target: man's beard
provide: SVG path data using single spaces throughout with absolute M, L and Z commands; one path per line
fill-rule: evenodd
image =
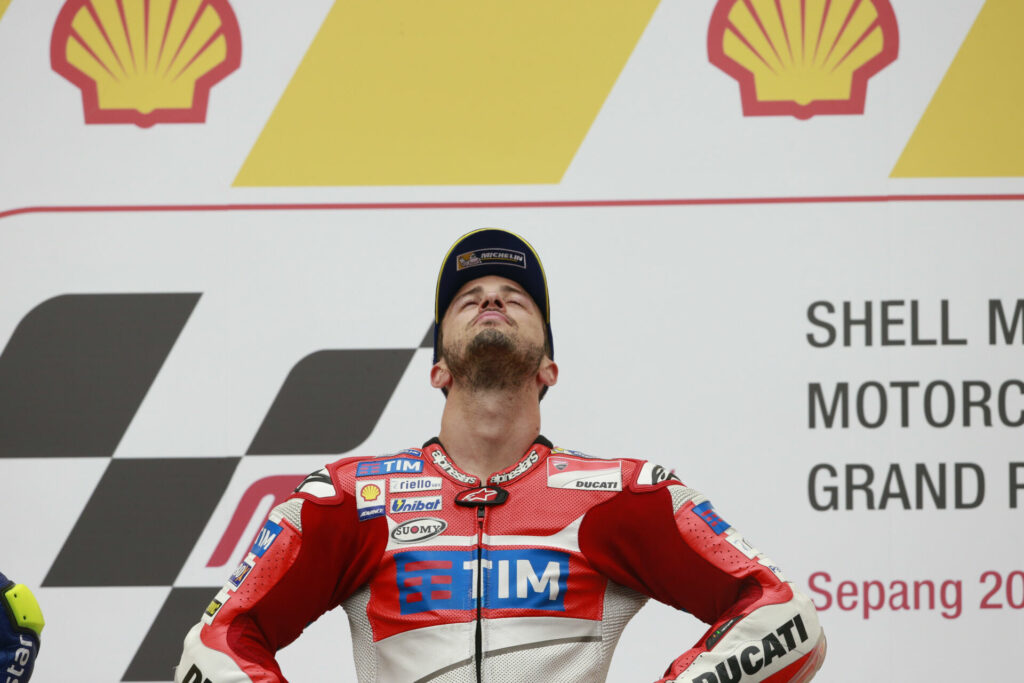
M 539 368 L 545 352 L 543 346 L 522 342 L 517 344 L 515 338 L 495 329 L 485 329 L 479 333 L 463 347 L 456 349 L 449 345 L 443 345 L 444 357 L 455 382 L 473 391 L 507 390 L 521 386 L 536 373 Z

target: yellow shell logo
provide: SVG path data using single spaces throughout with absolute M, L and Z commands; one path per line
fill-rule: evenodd
M 803 119 L 819 114 L 861 114 L 864 110 L 868 80 L 898 56 L 898 30 L 894 13 L 888 0 L 719 0 L 712 15 L 708 37 L 709 61 L 739 82 L 744 115 L 791 115 Z
M 362 487 L 360 494 L 365 501 L 374 501 L 380 496 L 381 490 L 376 484 L 370 484 Z
M 167 122 L 204 122 L 210 88 L 239 67 L 241 59 L 241 40 L 237 20 L 227 0 L 68 0 L 59 13 L 51 38 L 51 65 L 54 70 L 81 89 L 86 123 L 133 123 L 145 127 Z

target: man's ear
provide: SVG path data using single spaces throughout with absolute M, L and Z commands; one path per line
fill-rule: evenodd
M 539 368 L 537 374 L 538 383 L 542 386 L 551 387 L 557 383 L 558 373 L 558 367 L 556 363 L 545 355 Z
M 433 365 L 430 371 L 430 383 L 433 388 L 445 390 L 451 386 L 453 379 L 452 375 L 443 358 Z

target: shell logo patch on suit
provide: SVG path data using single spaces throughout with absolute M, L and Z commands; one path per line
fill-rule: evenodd
M 364 500 L 369 502 L 374 501 L 381 495 L 381 488 L 375 483 L 369 483 L 361 487 L 360 492 L 360 497 Z
M 86 123 L 133 123 L 141 127 L 149 127 L 157 123 L 200 123 L 205 121 L 210 88 L 239 67 L 241 59 L 241 37 L 236 17 L 227 0 L 182 0 L 173 3 L 150 0 L 68 0 L 60 11 L 53 30 L 51 42 L 51 65 L 55 71 L 81 89 Z
M 863 114 L 868 80 L 897 58 L 899 40 L 896 19 L 888 0 L 719 0 L 711 19 L 708 36 L 709 61 L 739 82 L 744 116 L 789 115 L 804 119 L 820 114 Z
M 371 480 L 358 482 L 356 486 L 357 496 L 356 502 L 358 514 L 360 521 L 364 521 L 385 515 L 386 496 L 384 496 L 384 480 Z

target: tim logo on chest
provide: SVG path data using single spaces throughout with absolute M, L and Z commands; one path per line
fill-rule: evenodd
M 565 599 L 569 575 L 569 554 L 559 550 L 533 549 L 483 550 L 478 560 L 477 550 L 416 550 L 394 554 L 400 610 L 402 615 L 438 610 L 475 610 L 478 591 L 482 587 L 483 608 L 494 610 L 525 610 L 565 611 Z

